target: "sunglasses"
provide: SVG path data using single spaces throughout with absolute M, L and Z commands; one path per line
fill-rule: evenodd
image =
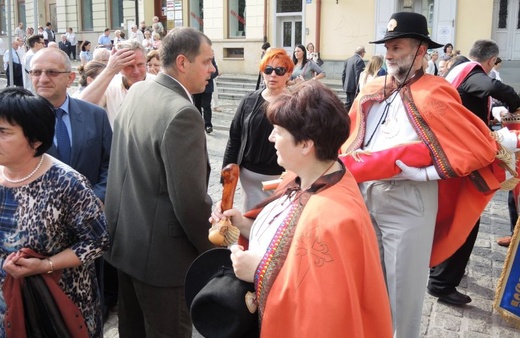
M 47 70 L 30 70 L 29 73 L 32 76 L 36 77 L 40 77 L 43 73 L 47 75 L 47 77 L 56 77 L 61 74 L 67 73 L 71 73 L 71 71 L 65 71 Z
M 284 67 L 277 67 L 275 68 L 271 66 L 267 66 L 264 70 L 263 72 L 267 75 L 271 75 L 273 71 L 274 71 L 276 75 L 281 76 L 285 75 L 287 71 L 288 70 Z

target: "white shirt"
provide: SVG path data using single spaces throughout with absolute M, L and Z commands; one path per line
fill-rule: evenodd
M 107 88 L 103 97 L 99 105 L 106 109 L 108 119 L 112 128 L 115 119 L 118 113 L 119 109 L 123 102 L 128 92 L 128 91 L 123 84 L 122 79 L 123 76 L 121 74 L 117 74 L 112 80 Z M 147 73 L 145 79 L 151 79 L 155 78 L 155 75 Z
M 131 39 L 138 41 L 140 44 L 144 40 L 144 36 L 142 32 L 138 29 L 136 32 L 132 32 L 130 38 Z
M 388 149 L 406 143 L 420 141 L 419 137 L 413 128 L 408 118 L 400 95 L 396 92 L 381 103 L 377 103 L 372 106 L 367 117 L 366 130 L 364 143 L 365 143 L 365 150 L 375 151 Z M 390 103 L 386 109 L 388 103 Z
M 72 33 L 68 33 L 68 32 L 66 33 L 67 39 L 71 44 L 71 46 L 76 46 L 77 44 L 77 40 L 74 32 Z

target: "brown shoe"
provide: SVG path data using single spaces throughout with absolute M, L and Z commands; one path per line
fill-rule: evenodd
M 504 237 L 497 239 L 497 244 L 504 247 L 509 247 L 511 240 L 511 236 L 508 236 Z

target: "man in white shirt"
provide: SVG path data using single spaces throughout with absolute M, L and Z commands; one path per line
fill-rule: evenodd
M 31 69 L 30 64 L 32 58 L 36 52 L 45 47 L 45 43 L 44 40 L 43 35 L 34 35 L 27 38 L 27 43 L 30 49 L 24 56 L 22 59 L 23 61 L 23 80 L 24 88 L 31 91 L 31 92 L 36 93 L 33 86 L 31 77 L 29 73 Z
M 25 36 L 25 30 L 23 28 L 24 25 L 21 21 L 18 26 L 17 28 L 16 26 L 14 33 L 14 37 L 18 37 L 23 39 Z
M 138 29 L 137 25 L 133 25 L 131 28 L 132 33 L 130 34 L 130 38 L 131 40 L 135 40 L 141 44 L 144 39 L 144 36 L 142 32 Z
M 112 55 L 109 60 L 107 66 L 96 78 L 93 82 L 82 91 L 78 98 L 98 105 L 106 109 L 111 127 L 119 109 L 125 98 L 130 87 L 135 83 L 155 76 L 146 72 L 146 57 L 143 46 L 135 40 L 129 40 L 120 43 L 116 46 L 117 52 Z
M 9 61 L 12 60 L 12 66 L 14 70 L 13 73 L 13 85 L 23 87 L 23 81 L 22 70 L 21 59 L 17 51 L 20 45 L 18 39 L 14 39 L 12 42 L 12 48 L 5 51 L 4 56 L 4 69 L 6 69 L 7 86 L 11 86 L 10 79 L 10 72 Z

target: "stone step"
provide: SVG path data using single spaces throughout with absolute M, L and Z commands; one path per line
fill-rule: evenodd
M 216 81 L 219 93 L 219 99 L 239 100 L 246 94 L 255 90 L 257 81 L 257 76 L 236 74 L 225 74 L 218 77 Z M 345 99 L 345 95 L 340 80 L 331 80 L 323 79 L 322 82 L 335 92 L 343 102 Z

